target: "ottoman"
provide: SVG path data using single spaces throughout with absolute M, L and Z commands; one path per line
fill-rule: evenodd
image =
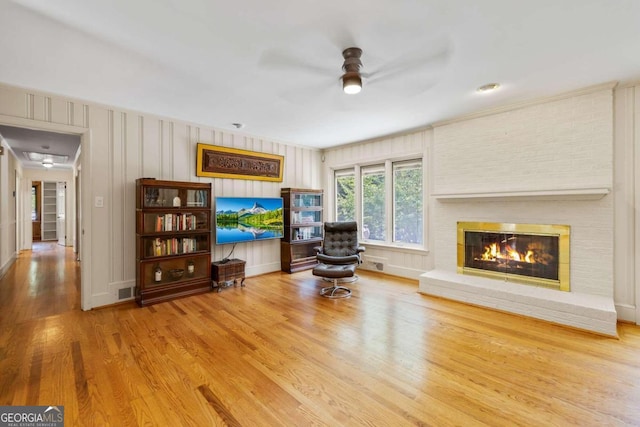
M 354 276 L 356 267 L 354 264 L 342 265 L 337 265 L 325 264 L 319 263 L 313 269 L 312 274 L 333 281 L 333 285 L 332 286 L 321 288 L 320 295 L 329 298 L 340 298 L 349 297 L 351 294 L 351 290 L 347 287 L 338 285 L 338 279 L 350 278 Z

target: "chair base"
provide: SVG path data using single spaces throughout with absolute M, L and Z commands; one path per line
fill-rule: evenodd
M 333 279 L 334 284 L 332 286 L 321 288 L 320 295 L 324 297 L 333 299 L 350 297 L 352 290 L 344 286 L 338 286 L 338 279 Z

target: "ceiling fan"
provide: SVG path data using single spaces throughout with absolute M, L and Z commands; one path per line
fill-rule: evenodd
M 343 63 L 342 68 L 343 73 L 338 77 L 345 94 L 356 94 L 361 92 L 364 82 L 367 86 L 371 85 L 376 91 L 381 90 L 390 95 L 399 94 L 411 96 L 425 91 L 435 84 L 439 78 L 450 56 L 451 50 L 448 41 L 440 39 L 423 48 L 398 55 L 390 60 L 382 60 L 374 56 L 372 61 L 375 65 L 373 70 L 362 73 L 363 64 L 362 59 L 363 49 L 353 46 L 342 50 Z M 308 100 L 310 96 L 328 95 L 332 92 L 324 90 L 331 81 L 335 82 L 335 68 L 323 65 L 318 61 L 303 55 L 293 55 L 280 51 L 271 50 L 263 52 L 258 64 L 267 68 L 305 71 L 315 76 L 314 82 L 302 88 L 288 89 L 284 97 L 288 99 L 301 99 Z

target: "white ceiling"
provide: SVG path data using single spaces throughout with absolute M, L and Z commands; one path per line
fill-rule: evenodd
M 272 140 L 314 147 L 327 147 L 381 136 L 428 125 L 438 121 L 493 107 L 554 94 L 614 80 L 624 82 L 640 79 L 640 0 L 322 0 L 241 0 L 231 1 L 209 0 L 0 0 L 0 81 L 12 84 L 234 131 L 233 123 L 244 123 L 242 132 Z M 340 84 L 343 49 L 352 46 L 363 48 L 363 72 L 372 74 L 358 95 L 343 95 Z M 498 81 L 502 86 L 496 93 L 480 95 L 474 91 L 479 85 Z

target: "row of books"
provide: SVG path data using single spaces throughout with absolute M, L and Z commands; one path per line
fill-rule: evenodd
M 156 224 L 155 231 L 169 231 L 192 230 L 196 230 L 197 226 L 197 220 L 196 215 L 189 213 L 169 213 L 162 215 L 158 215 L 156 219 Z
M 197 239 L 193 238 L 177 238 L 165 239 L 157 238 L 153 240 L 152 253 L 153 256 L 161 256 L 174 255 L 194 252 L 198 250 L 197 245 Z

